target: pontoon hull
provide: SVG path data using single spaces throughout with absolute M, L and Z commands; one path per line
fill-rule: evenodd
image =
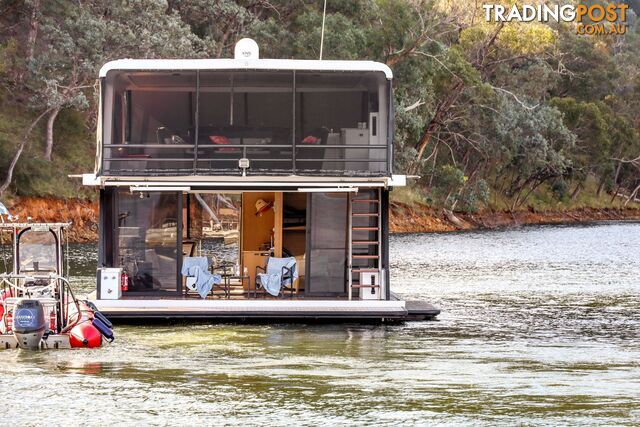
M 127 300 L 93 300 L 96 307 L 112 321 L 132 321 L 139 322 L 165 320 L 245 321 L 317 321 L 340 322 L 395 322 L 425 320 L 433 320 L 441 311 L 425 302 L 385 301 L 277 300 L 177 300 L 159 299 L 155 300 L 139 299 Z

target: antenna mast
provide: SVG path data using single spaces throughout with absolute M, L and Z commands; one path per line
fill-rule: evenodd
M 323 50 L 323 46 L 324 34 L 325 26 L 326 10 L 327 0 L 324 0 L 323 14 L 322 21 L 321 35 L 320 50 L 319 59 L 322 60 Z

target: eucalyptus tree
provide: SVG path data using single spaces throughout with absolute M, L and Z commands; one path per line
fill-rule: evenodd
M 54 125 L 60 111 L 65 108 L 85 110 L 95 106 L 95 92 L 93 88 L 100 66 L 109 60 L 124 57 L 188 57 L 201 56 L 202 49 L 198 38 L 192 34 L 188 25 L 184 23 L 177 12 L 167 12 L 167 2 L 159 0 L 135 0 L 114 2 L 103 0 L 86 1 L 78 4 L 60 0 L 40 4 L 39 30 L 32 57 L 26 64 L 28 73 L 23 82 L 16 82 L 18 91 L 29 94 L 30 105 L 36 117 L 21 140 L 6 173 L 0 192 L 6 191 L 11 182 L 15 166 L 29 141 L 29 135 L 41 119 L 47 117 L 44 158 L 51 161 L 54 145 Z

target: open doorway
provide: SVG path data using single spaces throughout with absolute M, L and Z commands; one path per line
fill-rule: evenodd
M 185 195 L 186 201 L 183 213 L 183 256 L 205 256 L 211 259 L 213 265 L 239 265 L 240 261 L 239 255 L 240 251 L 239 241 L 240 237 L 241 194 L 236 193 L 193 193 Z

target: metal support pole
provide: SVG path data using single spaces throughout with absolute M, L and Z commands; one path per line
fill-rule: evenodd
M 382 198 L 382 193 L 381 189 L 377 189 L 377 197 L 378 201 L 377 206 L 378 215 L 377 218 L 377 224 L 378 250 L 377 257 L 378 269 L 378 285 L 380 286 L 378 294 L 378 299 L 382 299 L 383 286 L 382 286 L 384 278 L 383 279 L 382 258 Z
M 197 174 L 198 154 L 199 125 L 199 106 L 200 84 L 200 72 L 199 69 L 196 73 L 196 97 L 195 118 L 194 123 L 195 127 L 194 138 L 194 147 L 193 170 L 193 174 L 195 175 Z
M 353 227 L 352 204 L 352 197 L 353 197 L 350 193 L 348 196 L 348 234 L 348 256 L 347 263 L 348 285 L 348 299 L 352 301 L 352 295 L 353 291 L 352 287 L 353 283 L 352 272 L 352 251 Z
M 293 71 L 292 92 L 293 92 L 292 97 L 292 172 L 295 176 L 296 172 L 296 101 L 296 74 L 295 70 Z

